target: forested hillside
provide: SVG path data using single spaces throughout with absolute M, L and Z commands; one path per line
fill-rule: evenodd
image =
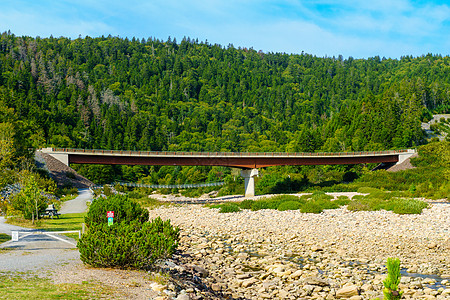
M 110 37 L 69 39 L 65 38 L 41 38 L 21 37 L 5 32 L 0 36 L 0 122 L 3 138 L 12 142 L 17 153 L 26 153 L 27 149 L 47 146 L 106 149 L 198 151 L 349 151 L 407 148 L 423 143 L 424 137 L 420 125 L 421 120 L 429 118 L 431 112 L 450 112 L 450 57 L 431 55 L 393 59 L 378 58 L 358 59 L 338 57 L 319 58 L 309 54 L 290 55 L 215 45 L 186 38 L 180 42 L 170 39 L 163 41 L 151 38 L 144 40 Z

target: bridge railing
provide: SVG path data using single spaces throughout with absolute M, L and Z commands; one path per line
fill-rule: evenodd
M 207 183 L 189 184 L 166 185 L 148 184 L 122 182 L 118 181 L 120 182 L 115 182 L 110 184 L 113 185 L 119 185 L 131 187 L 151 188 L 154 189 L 166 188 L 171 189 L 177 188 L 180 189 L 195 188 L 204 187 L 221 186 L 225 184 L 225 182 L 211 182 Z M 93 189 L 102 188 L 102 186 L 94 186 Z
M 202 156 L 209 157 L 213 156 L 230 157 L 254 156 L 271 157 L 275 157 L 286 156 L 290 157 L 319 156 L 357 156 L 380 155 L 390 155 L 404 153 L 409 151 L 405 149 L 397 150 L 369 151 L 343 152 L 188 152 L 184 151 L 180 152 L 176 151 L 143 151 L 121 150 L 84 149 L 60 148 L 51 148 L 52 152 L 82 153 L 85 154 L 123 155 L 140 156 Z

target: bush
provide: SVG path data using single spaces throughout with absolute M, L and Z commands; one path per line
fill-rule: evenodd
M 92 225 L 86 234 L 84 234 L 77 244 L 80 254 L 80 259 L 86 264 L 96 267 L 112 267 L 142 269 L 146 270 L 150 269 L 154 262 L 158 259 L 166 258 L 173 254 L 178 245 L 179 233 L 179 229 L 171 226 L 170 221 L 162 221 L 159 217 L 149 222 L 141 222 L 134 220 L 129 223 L 123 222 L 109 226 L 105 223 Z
M 321 207 L 313 201 L 307 201 L 300 209 L 302 213 L 320 213 L 323 211 L 322 207 Z
M 148 211 L 135 202 L 131 200 L 125 195 L 116 195 L 105 198 L 101 197 L 93 201 L 85 218 L 85 224 L 89 227 L 95 224 L 107 224 L 107 211 L 114 211 L 114 223 L 120 223 L 122 222 L 129 223 L 134 220 L 141 222 L 148 221 L 149 217 Z
M 296 201 L 300 203 L 301 204 L 302 204 L 306 201 L 300 199 L 299 197 L 290 195 L 280 195 L 270 198 L 264 198 L 256 201 L 252 204 L 251 209 L 254 211 L 262 209 L 277 209 L 281 203 L 289 201 Z
M 346 196 L 342 195 L 340 196 L 335 200 L 334 201 L 337 205 L 342 206 L 349 204 L 352 201 Z
M 348 204 L 347 208 L 352 211 L 374 211 L 383 209 L 385 210 L 392 211 L 397 214 L 420 214 L 424 208 L 428 207 L 427 203 L 419 200 L 411 199 L 392 198 L 387 200 L 378 198 L 369 195 L 364 197 L 360 196 L 355 196 L 352 201 Z
M 251 209 L 252 206 L 255 201 L 250 199 L 247 199 L 240 202 L 239 207 L 242 209 Z
M 240 210 L 239 206 L 237 204 L 233 203 L 225 203 L 220 206 L 219 214 L 220 213 L 224 213 L 239 212 Z
M 393 200 L 394 204 L 392 211 L 397 214 L 421 214 L 423 209 L 428 207 L 428 203 L 419 200 L 413 199 L 396 199 L 398 200 Z
M 132 199 L 137 199 L 145 197 L 146 195 L 143 194 L 137 191 L 132 191 L 128 193 L 128 197 Z
M 315 192 L 311 195 L 311 199 L 315 201 L 320 200 L 329 200 L 333 199 L 333 197 L 329 195 L 322 191 L 317 191 L 319 192 Z
M 293 210 L 298 210 L 302 206 L 300 202 L 296 201 L 287 201 L 280 204 L 277 209 L 280 211 Z

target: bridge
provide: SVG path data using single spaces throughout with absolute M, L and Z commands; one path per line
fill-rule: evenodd
M 78 149 L 56 148 L 44 148 L 41 151 L 50 155 L 67 165 L 74 163 L 79 164 L 131 165 L 166 165 L 181 166 L 186 165 L 195 166 L 223 166 L 241 168 L 241 174 L 245 179 L 245 196 L 254 196 L 254 179 L 258 174 L 258 168 L 283 165 L 325 165 L 348 164 L 375 163 L 389 163 L 393 164 L 402 162 L 415 153 L 415 150 L 397 150 L 362 152 L 312 153 L 255 152 L 184 152 L 162 151 L 139 151 L 117 150 L 98 150 Z

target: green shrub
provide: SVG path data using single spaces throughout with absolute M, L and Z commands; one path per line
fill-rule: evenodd
M 320 213 L 323 211 L 322 207 L 321 207 L 313 201 L 307 201 L 300 209 L 302 213 Z
M 143 194 L 137 191 L 132 191 L 128 193 L 128 197 L 131 199 L 137 199 L 145 197 L 146 195 Z
M 148 221 L 149 217 L 148 211 L 135 202 L 131 200 L 125 195 L 116 195 L 105 198 L 101 197 L 93 201 L 85 218 L 85 222 L 88 227 L 92 226 L 94 224 L 107 224 L 107 211 L 114 211 L 114 223 L 120 223 L 122 222 L 129 223 L 134 220 L 141 222 Z
M 79 241 L 77 245 L 80 253 L 80 259 L 86 264 L 96 267 L 109 267 L 143 269 L 146 270 L 150 269 L 154 262 L 158 259 L 166 258 L 173 254 L 178 245 L 179 233 L 179 229 L 171 226 L 170 221 L 162 221 L 159 217 L 149 222 L 142 222 L 135 220 L 129 223 L 123 222 L 109 226 L 105 223 L 92 225 Z
M 367 194 L 380 192 L 381 190 L 376 188 L 370 187 L 368 187 L 364 186 L 366 187 L 361 187 L 357 189 L 357 191 L 358 193 Z
M 347 209 L 351 211 L 370 211 L 373 209 L 371 209 L 369 204 L 367 201 L 355 199 L 348 204 Z
M 315 192 L 311 195 L 311 199 L 316 201 L 317 200 L 329 200 L 333 199 L 333 197 L 329 195 L 322 191 L 317 191 L 319 192 Z
M 349 204 L 352 201 L 346 196 L 342 195 L 340 196 L 335 200 L 334 201 L 337 205 L 342 206 Z
M 277 209 L 281 203 L 289 201 L 296 201 L 302 204 L 306 201 L 305 200 L 301 200 L 299 197 L 291 195 L 279 195 L 269 198 L 265 198 L 255 201 L 252 204 L 251 209 L 254 211 L 262 209 Z
M 280 211 L 293 210 L 298 210 L 302 206 L 300 202 L 296 201 L 285 201 L 287 202 L 282 202 L 278 207 L 277 209 Z
M 421 214 L 423 209 L 428 207 L 428 203 L 419 200 L 413 199 L 397 199 L 392 201 L 394 204 L 393 208 L 391 209 L 394 213 L 399 214 Z
M 240 211 L 240 209 L 238 205 L 234 203 L 225 203 L 220 206 L 219 214 L 220 213 L 227 213 L 236 212 Z
M 250 199 L 246 199 L 239 203 L 239 207 L 242 209 L 251 209 L 252 206 L 255 201 Z
M 336 202 L 329 199 L 320 199 L 318 200 L 312 200 L 312 202 L 323 209 L 336 209 L 340 207 L 340 205 Z
M 269 204 L 270 202 L 266 200 L 262 199 L 260 200 L 254 201 L 254 203 L 252 203 L 251 210 L 254 211 L 260 210 L 263 209 L 269 209 Z
M 384 290 L 383 288 L 384 299 L 389 300 L 394 300 L 401 299 L 403 292 L 398 289 L 398 286 L 400 282 L 400 260 L 397 258 L 388 258 L 386 263 L 388 274 L 384 281 L 383 279 Z

